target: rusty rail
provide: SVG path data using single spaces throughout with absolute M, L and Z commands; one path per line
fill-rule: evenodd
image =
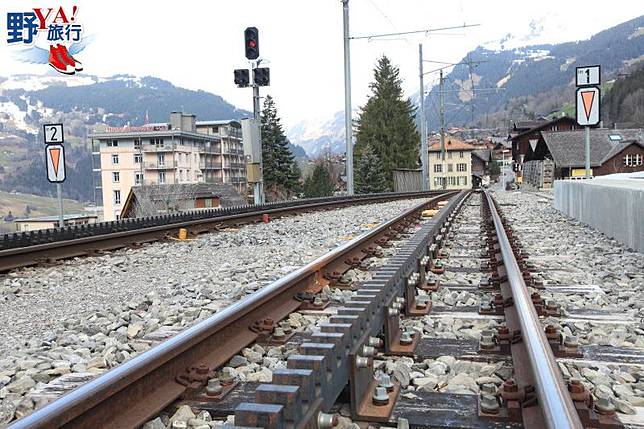
M 321 210 L 350 205 L 375 203 L 401 199 L 418 198 L 438 195 L 442 192 L 428 191 L 422 192 L 390 193 L 324 198 L 264 204 L 257 206 L 245 206 L 216 209 L 205 212 L 187 213 L 136 219 L 126 219 L 116 222 L 109 222 L 93 225 L 41 231 L 32 231 L 33 242 L 28 241 L 31 235 L 17 234 L 0 239 L 0 273 L 13 269 L 37 264 L 46 261 L 63 259 L 86 255 L 162 239 L 181 228 L 186 228 L 193 234 L 212 231 L 221 226 L 262 221 L 262 214 L 280 216 L 316 210 Z M 27 243 L 14 248 L 9 244 Z
M 50 404 L 13 424 L 11 428 L 56 428 L 60 427 L 89 428 L 122 428 L 139 426 L 152 417 L 187 391 L 202 386 L 204 382 L 185 383 L 191 374 L 209 375 L 242 349 L 256 340 L 258 334 L 248 329 L 253 323 L 268 317 L 274 320 L 280 320 L 298 308 L 301 303 L 295 299 L 297 293 L 305 291 L 314 292 L 321 289 L 326 273 L 343 273 L 351 267 L 351 259 L 364 258 L 366 249 L 395 230 L 401 223 L 418 216 L 421 210 L 440 199 L 453 196 L 452 192 L 437 196 L 404 212 L 395 218 L 360 236 L 186 330 L 146 352 L 71 392 Z
M 538 400 L 546 426 L 551 429 L 579 429 L 583 427 L 575 406 L 571 398 L 549 343 L 538 315 L 535 309 L 511 245 L 493 199 L 486 191 L 485 194 L 498 240 L 498 243 L 507 275 L 507 279 L 511 289 L 513 305 L 516 309 L 521 329 L 521 336 L 527 355 L 535 384 Z

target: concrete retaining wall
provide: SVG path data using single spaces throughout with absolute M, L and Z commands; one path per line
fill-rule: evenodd
M 634 250 L 644 253 L 644 180 L 640 179 L 596 179 L 581 181 L 555 181 L 555 197 L 554 202 L 555 208 L 567 215 L 580 221 L 602 232 Z

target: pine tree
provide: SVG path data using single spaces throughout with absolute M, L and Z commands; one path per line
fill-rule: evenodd
M 416 130 L 415 119 L 415 108 L 409 99 L 403 99 L 402 82 L 399 76 L 399 69 L 391 64 L 388 57 L 384 56 L 379 59 L 374 72 L 374 81 L 370 85 L 372 94 L 364 107 L 362 107 L 358 121 L 354 163 L 357 165 L 365 147 L 370 146 L 382 164 L 387 189 L 393 189 L 393 168 L 416 168 L 418 163 L 420 138 Z
M 272 96 L 266 96 L 264 103 L 261 121 L 262 156 L 264 185 L 267 191 L 275 196 L 280 196 L 296 192 L 300 181 L 299 168 L 295 167 L 296 163 L 292 154 L 288 146 L 288 140 L 284 132 L 281 124 L 281 120 L 278 116 L 275 104 Z
M 374 152 L 370 145 L 366 145 L 363 149 L 358 162 L 358 167 L 356 173 L 356 193 L 365 194 L 383 192 L 387 189 L 387 185 L 383 169 L 382 164 L 378 157 Z
M 310 176 L 308 176 L 304 182 L 303 188 L 305 196 L 308 198 L 330 196 L 332 195 L 335 187 L 332 181 L 330 172 L 326 164 L 323 162 L 318 161 L 315 166 Z

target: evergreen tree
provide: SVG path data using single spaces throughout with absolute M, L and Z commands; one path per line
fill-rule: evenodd
M 311 175 L 306 178 L 303 187 L 304 193 L 307 198 L 330 196 L 332 195 L 335 187 L 332 181 L 330 171 L 324 162 L 317 162 Z
M 275 195 L 289 194 L 297 191 L 300 178 L 300 172 L 296 165 L 294 158 L 288 146 L 289 143 L 284 132 L 281 124 L 281 120 L 278 116 L 274 101 L 271 96 L 266 96 L 262 112 L 261 123 L 262 152 L 263 172 L 264 183 L 267 190 Z
M 409 99 L 403 99 L 402 82 L 399 76 L 399 69 L 391 64 L 388 57 L 384 56 L 379 59 L 374 72 L 374 81 L 370 85 L 372 93 L 365 106 L 361 108 L 360 116 L 357 122 L 357 138 L 354 163 L 362 157 L 362 152 L 369 145 L 382 163 L 387 189 L 393 189 L 393 168 L 416 168 L 418 160 L 420 139 L 415 127 L 415 108 Z
M 382 165 L 378 157 L 374 152 L 370 145 L 366 145 L 363 149 L 361 155 L 358 161 L 358 167 L 356 171 L 356 193 L 365 194 L 383 192 L 387 189 L 387 185 Z

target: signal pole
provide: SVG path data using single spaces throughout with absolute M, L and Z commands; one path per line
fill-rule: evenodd
M 420 89 L 419 93 L 420 101 L 420 120 L 421 142 L 420 148 L 421 152 L 420 156 L 421 162 L 422 182 L 422 190 L 426 192 L 429 188 L 428 180 L 428 158 L 427 135 L 427 128 L 424 104 L 423 56 L 422 43 L 419 46 L 419 73 Z
M 260 146 L 259 153 L 259 158 L 256 162 L 259 164 L 260 176 L 262 180 L 254 183 L 254 204 L 263 204 L 265 200 L 263 185 L 263 170 L 261 136 L 261 117 L 260 102 L 259 85 L 253 80 L 252 89 L 253 87 L 253 110 L 254 118 L 257 122 Z M 257 68 L 258 63 L 255 63 L 255 68 Z
M 353 158 L 352 123 L 351 98 L 350 60 L 349 18 L 349 0 L 342 0 L 343 8 L 344 53 L 344 72 L 345 94 L 345 129 L 346 151 L 346 158 L 345 162 L 346 168 L 347 192 L 350 196 L 354 194 Z

